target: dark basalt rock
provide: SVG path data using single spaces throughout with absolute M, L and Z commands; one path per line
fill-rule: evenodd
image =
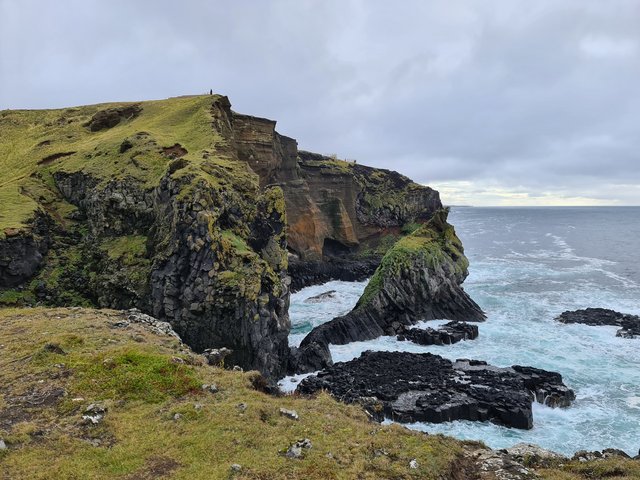
M 640 316 L 617 312 L 613 310 L 600 308 L 589 308 L 573 311 L 566 311 L 554 319 L 562 323 L 568 324 L 579 323 L 592 326 L 600 326 L 604 325 L 617 326 L 622 327 L 617 331 L 616 336 L 626 338 L 635 338 L 640 336 Z
M 12 287 L 21 284 L 31 277 L 40 267 L 49 248 L 51 241 L 50 229 L 51 220 L 45 213 L 38 213 L 31 223 L 30 228 L 23 231 L 10 229 L 4 232 L 5 238 L 0 239 L 0 288 Z
M 554 407 L 568 406 L 575 398 L 574 392 L 563 384 L 561 374 L 529 367 L 514 366 L 510 368 L 497 368 L 482 361 L 460 360 L 453 362 L 436 355 L 399 352 L 367 352 L 351 361 L 337 364 L 314 376 L 308 377 L 301 382 L 297 389 L 299 393 L 310 394 L 326 389 L 336 398 L 347 403 L 361 403 L 379 422 L 385 417 L 401 422 L 413 422 L 420 421 L 438 423 L 455 420 L 490 421 L 497 424 L 529 430 L 533 425 L 532 400 Z
M 289 363 L 289 373 L 293 374 L 300 373 L 308 373 L 320 370 L 332 366 L 333 362 L 331 356 L 328 345 L 314 342 L 299 348 L 294 347 L 290 348 Z
M 331 299 L 335 297 L 336 290 L 329 290 L 329 291 L 310 297 L 304 300 L 305 303 L 319 303 L 329 299 Z
M 289 261 L 288 272 L 291 278 L 291 291 L 295 292 L 307 286 L 322 284 L 332 280 L 353 281 L 362 281 L 372 276 L 380 263 L 381 257 L 370 257 L 365 259 L 347 259 L 331 258 L 324 261 L 303 261 L 292 258 Z
M 415 328 L 405 328 L 398 334 L 397 339 L 401 341 L 408 340 L 415 343 L 423 345 L 449 345 L 464 340 L 471 340 L 478 337 L 478 326 L 464 322 L 453 321 L 443 325 L 436 329 L 432 328 L 421 329 Z

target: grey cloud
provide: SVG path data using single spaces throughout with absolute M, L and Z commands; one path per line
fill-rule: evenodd
M 607 185 L 640 185 L 640 28 L 640 0 L 476 1 L 289 0 L 232 2 L 197 0 L 180 2 L 105 0 L 0 0 L 0 108 L 46 108 L 106 101 L 157 98 L 212 89 L 230 96 L 236 110 L 279 120 L 278 131 L 297 138 L 302 148 L 354 158 L 363 163 L 398 170 L 422 182 L 471 181 L 476 188 L 488 185 L 523 189 L 534 200 L 542 189 L 567 197 L 587 196 L 640 205 L 640 188 L 628 188 L 624 193 Z

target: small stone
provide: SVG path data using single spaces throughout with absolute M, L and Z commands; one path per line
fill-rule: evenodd
M 199 403 L 198 403 L 194 404 L 194 406 L 195 410 L 199 411 L 203 409 L 203 405 Z
M 81 402 L 85 400 L 83 397 L 77 397 L 72 399 L 72 402 Z
M 237 407 L 241 412 L 245 412 L 247 408 L 247 404 L 243 402 L 239 404 L 238 403 Z
M 55 343 L 47 343 L 43 348 L 44 351 L 51 353 L 62 355 L 66 355 L 67 353 L 63 350 L 61 346 Z
M 242 466 L 238 464 L 232 464 L 230 468 L 233 472 L 240 472 L 242 468 Z
M 285 453 L 285 457 L 295 459 L 299 459 L 304 456 L 303 449 L 312 449 L 312 444 L 309 439 L 305 438 L 306 439 L 299 440 L 290 446 Z
M 237 365 L 235 365 L 232 370 L 238 372 L 243 372 L 243 368 Z
M 289 410 L 284 408 L 280 408 L 279 411 L 280 415 L 290 419 L 293 420 L 299 420 L 299 416 L 295 410 Z
M 419 465 L 416 459 L 412 459 L 409 463 L 409 468 L 412 469 L 418 469 Z
M 232 350 L 224 347 L 217 349 L 208 349 L 204 350 L 203 355 L 207 360 L 207 364 L 215 366 L 219 366 L 223 365 L 224 359 L 233 352 Z
M 217 393 L 219 390 L 217 386 L 218 385 L 213 384 L 209 385 L 210 384 L 203 384 L 201 387 L 203 391 L 213 393 Z
M 7 446 L 3 439 L 0 439 L 0 451 L 8 449 L 7 448 Z
M 100 404 L 91 404 L 86 408 L 82 418 L 84 425 L 96 425 L 100 423 L 103 419 L 106 413 L 107 408 Z
M 181 419 L 182 417 L 183 416 L 179 413 L 175 413 L 173 417 L 174 421 L 177 421 Z

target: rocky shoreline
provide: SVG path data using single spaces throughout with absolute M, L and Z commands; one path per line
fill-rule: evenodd
M 437 423 L 456 420 L 488 421 L 513 428 L 528 429 L 533 427 L 532 401 L 536 401 L 551 407 L 568 407 L 575 398 L 574 392 L 565 385 L 560 374 L 530 367 L 516 366 L 505 368 L 492 367 L 485 362 L 463 359 L 453 362 L 433 354 L 418 354 L 403 352 L 376 352 L 368 351 L 356 359 L 342 363 L 337 363 L 313 376 L 305 378 L 296 389 L 297 393 L 310 394 L 325 390 L 341 401 L 361 404 L 378 421 L 388 418 L 400 422 L 428 422 Z

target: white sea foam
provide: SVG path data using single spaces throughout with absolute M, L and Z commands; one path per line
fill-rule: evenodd
M 481 359 L 498 366 L 528 365 L 560 372 L 567 384 L 576 391 L 577 399 L 570 408 L 554 409 L 534 404 L 534 428 L 529 431 L 505 428 L 488 423 L 460 421 L 437 424 L 411 423 L 413 429 L 443 433 L 460 438 L 481 440 L 494 448 L 503 448 L 524 441 L 569 454 L 580 449 L 620 448 L 634 455 L 640 446 L 640 341 L 615 337 L 616 327 L 604 326 L 565 325 L 554 321 L 554 317 L 565 310 L 597 306 L 640 315 L 640 286 L 637 277 L 631 277 L 620 262 L 593 249 L 586 253 L 586 247 L 578 242 L 593 214 L 585 220 L 572 219 L 570 227 L 547 217 L 533 218 L 539 213 L 523 212 L 531 217 L 528 222 L 509 222 L 506 214 L 516 216 L 516 212 L 503 213 L 498 210 L 454 209 L 451 216 L 471 261 L 470 273 L 464 288 L 488 313 L 487 321 L 479 324 L 480 332 L 478 339 L 447 346 L 422 346 L 388 337 L 330 347 L 334 361 L 346 361 L 357 357 L 365 350 L 432 352 L 450 359 L 463 358 Z M 321 286 L 310 287 L 292 295 L 291 318 L 294 329 L 289 343 L 296 346 L 311 328 L 349 311 L 355 304 L 367 283 L 330 282 Z M 304 299 L 328 290 L 338 290 L 336 297 L 317 304 L 306 304 Z M 289 391 L 295 388 L 299 378 L 282 382 Z M 443 321 L 422 322 L 418 326 L 436 326 Z M 601 252 L 608 252 L 614 245 L 604 245 Z

